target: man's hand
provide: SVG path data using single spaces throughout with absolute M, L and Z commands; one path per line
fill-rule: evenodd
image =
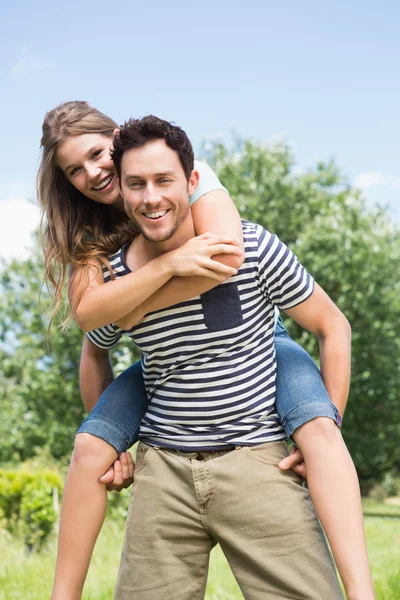
M 307 478 L 306 467 L 301 451 L 295 446 L 292 446 L 290 451 L 289 456 L 282 460 L 278 465 L 281 470 L 286 470 L 291 469 L 291 470 L 305 479 Z
M 128 451 L 120 454 L 120 458 L 114 462 L 114 463 L 100 479 L 100 483 L 107 483 L 106 487 L 108 491 L 115 491 L 120 492 L 122 489 L 127 488 L 133 483 L 134 477 L 134 463 L 131 455 Z

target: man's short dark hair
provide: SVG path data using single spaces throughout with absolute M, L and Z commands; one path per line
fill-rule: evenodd
M 160 139 L 165 141 L 166 145 L 177 153 L 185 174 L 187 181 L 194 167 L 194 155 L 192 145 L 187 135 L 179 126 L 159 118 L 153 115 L 149 115 L 139 119 L 130 119 L 125 122 L 114 139 L 114 147 L 112 153 L 112 157 L 119 179 L 121 176 L 121 162 L 123 154 L 128 150 L 142 147 L 149 143 Z

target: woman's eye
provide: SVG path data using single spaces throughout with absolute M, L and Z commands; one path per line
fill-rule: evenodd
M 97 150 L 93 153 L 93 158 L 95 158 L 101 155 L 101 154 L 103 150 L 101 149 Z
M 79 171 L 80 167 L 76 167 L 70 171 L 70 176 L 72 177 Z

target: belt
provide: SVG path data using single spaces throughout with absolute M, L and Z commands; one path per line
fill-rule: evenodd
M 180 456 L 189 460 L 206 461 L 214 459 L 241 448 L 241 446 L 236 446 L 218 450 L 194 451 L 190 450 L 188 451 L 177 449 L 161 447 L 157 446 L 152 447 L 157 450 Z

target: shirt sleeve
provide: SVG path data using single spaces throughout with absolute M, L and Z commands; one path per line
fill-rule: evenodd
M 266 298 L 274 305 L 283 310 L 292 308 L 302 303 L 311 296 L 314 290 L 314 281 L 312 277 L 300 263 L 297 258 L 293 253 L 276 235 L 272 234 L 260 227 L 260 232 L 258 248 L 259 254 L 259 258 L 258 263 L 261 288 Z
M 212 191 L 217 190 L 222 190 L 229 194 L 228 190 L 222 185 L 214 171 L 206 163 L 199 161 L 195 160 L 194 168 L 199 172 L 200 177 L 198 186 L 196 190 L 192 196 L 190 196 L 190 203 L 191 205 L 202 196 Z
M 121 337 L 120 329 L 115 325 L 111 324 L 91 331 L 86 333 L 89 340 L 98 347 L 109 350 L 115 346 Z

